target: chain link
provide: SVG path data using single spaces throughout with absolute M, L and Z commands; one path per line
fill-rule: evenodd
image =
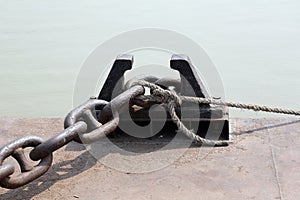
M 135 85 L 137 86 L 132 86 L 132 87 L 126 90 L 122 93 L 113 99 L 106 105 L 104 107 L 101 112 L 98 116 L 98 121 L 106 123 L 109 118 L 110 118 L 116 114 L 119 113 L 123 112 L 127 105 L 127 107 L 128 107 L 132 99 L 140 95 L 144 94 L 145 90 L 144 87 L 140 85 Z
M 32 160 L 37 161 L 41 159 L 47 155 L 53 152 L 62 147 L 71 141 L 80 134 L 85 132 L 87 129 L 87 125 L 84 121 L 80 121 L 64 130 L 60 133 L 51 138 L 37 146 L 31 151 L 29 155 Z
M 15 169 L 13 165 L 9 164 L 5 164 L 1 166 L 0 167 L 0 181 L 5 178 L 14 173 Z
M 101 111 L 96 111 L 96 106 L 102 108 L 109 103 L 105 101 L 92 98 L 87 101 L 73 110 L 66 116 L 64 124 L 65 128 L 63 131 L 44 142 L 41 138 L 34 136 L 27 136 L 16 140 L 4 146 L 0 150 L 0 186 L 5 188 L 12 189 L 20 187 L 38 178 L 48 171 L 52 163 L 53 156 L 52 155 L 54 152 L 72 141 L 75 141 L 81 143 L 91 143 L 112 132 L 117 128 L 119 120 L 118 112 L 114 113 L 112 120 L 104 124 L 99 123 L 96 118 L 96 113 Z M 22 173 L 12 176 L 16 170 L 14 166 L 10 164 L 3 164 L 6 158 L 11 157 L 15 158 L 20 167 Z M 28 147 L 34 147 L 29 153 L 26 158 L 24 149 Z M 32 166 L 27 157 L 28 157 L 33 161 L 41 161 L 36 166 Z
M 72 126 L 73 126 L 80 121 L 84 121 L 86 123 L 87 127 L 87 129 L 85 133 L 79 134 L 72 139 L 78 143 L 84 144 L 88 144 L 94 142 L 98 140 L 102 137 L 112 132 L 117 128 L 119 121 L 119 116 L 117 112 L 115 114 L 111 120 L 104 124 L 99 123 L 97 119 L 96 106 L 97 108 L 101 108 L 100 113 L 102 112 L 102 108 L 108 104 L 109 103 L 105 101 L 92 98 L 87 101 L 81 105 L 70 112 L 65 119 L 64 126 L 66 129 Z
M 29 162 L 23 154 L 23 149 L 30 147 L 35 147 L 42 143 L 42 139 L 38 137 L 34 136 L 27 136 L 16 140 L 10 143 L 4 147 L 0 150 L 0 166 L 3 164 L 4 160 L 10 156 L 15 157 L 19 164 L 21 169 L 21 173 L 14 177 L 10 176 L 3 177 L 3 174 L 0 175 L 1 179 L 0 180 L 0 186 L 11 189 L 17 188 L 26 184 L 34 180 L 42 175 L 47 172 L 52 163 L 53 158 L 51 153 L 42 158 L 40 162 L 35 166 L 29 169 Z M 11 167 L 5 171 L 7 174 L 12 172 Z M 21 153 L 19 152 L 21 148 Z

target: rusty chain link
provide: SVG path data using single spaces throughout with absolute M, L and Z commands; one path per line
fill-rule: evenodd
M 100 107 L 101 109 L 106 105 L 109 103 L 105 101 L 92 98 L 87 101 L 81 105 L 70 112 L 66 117 L 64 123 L 64 128 L 68 129 L 69 128 L 76 125 L 79 121 L 83 121 L 86 125 L 86 130 L 84 130 L 84 133 L 75 135 L 72 139 L 78 143 L 86 144 L 91 143 L 96 141 L 102 137 L 112 132 L 116 129 L 118 125 L 119 119 L 118 113 L 115 113 L 115 114 L 111 121 L 108 122 L 104 124 L 98 123 L 96 115 L 97 115 L 95 107 Z
M 116 129 L 119 120 L 117 111 L 114 115 L 111 121 L 103 125 L 97 121 L 95 107 L 97 106 L 102 107 L 108 104 L 108 102 L 92 98 L 70 112 L 65 119 L 65 129 L 60 133 L 45 141 L 38 137 L 34 136 L 27 136 L 16 140 L 2 147 L 0 151 L 0 186 L 5 188 L 12 189 L 20 187 L 38 178 L 48 171 L 52 163 L 53 158 L 52 154 L 58 149 L 73 141 L 80 143 L 91 143 L 112 132 Z M 22 172 L 14 176 L 12 176 L 16 170 L 13 165 L 4 163 L 5 159 L 11 156 L 14 158 L 20 166 L 21 171 Z M 33 161 L 41 161 L 36 166 L 32 166 L 25 155 L 24 149 L 28 147 L 34 147 L 29 153 L 29 158 Z
M 41 159 L 47 155 L 57 150 L 76 138 L 80 134 L 84 133 L 87 129 L 87 125 L 84 121 L 80 121 L 64 130 L 60 133 L 51 138 L 37 146 L 31 151 L 29 155 L 30 157 L 33 161 L 37 161 Z
M 16 140 L 3 147 L 0 151 L 0 167 L 4 161 L 7 157 L 12 156 L 17 160 L 21 169 L 21 173 L 16 176 L 12 177 L 13 176 L 4 177 L 0 175 L 1 179 L 0 180 L 0 186 L 7 188 L 12 189 L 22 186 L 32 181 L 41 176 L 48 171 L 49 167 L 51 166 L 53 157 L 51 153 L 42 158 L 40 162 L 35 166 L 30 166 L 29 161 L 25 158 L 24 151 L 25 147 L 35 147 L 42 143 L 43 140 L 41 138 L 34 136 L 27 136 Z M 9 166 L 10 170 L 7 169 L 6 172 L 13 172 Z
M 9 164 L 5 164 L 1 166 L 0 167 L 0 181 L 6 177 L 14 173 L 15 169 L 13 165 Z

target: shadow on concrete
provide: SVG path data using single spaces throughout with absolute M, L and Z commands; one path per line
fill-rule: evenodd
M 51 167 L 47 173 L 38 179 L 22 187 L 13 190 L 9 190 L 5 193 L 0 195 L 0 199 L 7 199 L 26 200 L 33 199 L 34 196 L 50 188 L 52 185 L 61 180 L 67 179 L 71 177 L 75 176 L 89 169 L 95 165 L 97 161 L 87 150 L 72 160 L 68 160 L 57 163 L 51 166 Z M 75 144 L 70 143 L 69 146 L 73 146 Z M 70 147 L 73 148 L 75 147 Z
M 295 124 L 300 123 L 300 120 L 295 120 L 293 121 L 287 122 L 274 124 L 270 125 L 268 125 L 252 129 L 238 132 L 233 132 L 230 134 L 237 135 L 250 134 L 255 132 L 257 131 L 261 131 L 271 129 L 282 127 Z
M 15 199 L 26 200 L 33 199 L 37 195 L 48 189 L 57 182 L 66 179 L 73 177 L 93 167 L 98 161 L 91 155 L 89 151 L 85 150 L 85 146 L 75 143 L 69 143 L 66 147 L 66 151 L 76 152 L 83 151 L 80 155 L 75 158 L 71 160 L 62 161 L 54 164 L 45 175 L 34 181 L 24 186 L 17 189 L 11 190 L 7 190 L 7 192 L 0 195 L 0 199 Z M 268 129 L 272 129 L 300 123 L 300 119 L 288 122 L 274 124 L 260 127 L 239 132 L 233 132 L 232 134 L 238 135 L 255 133 L 254 132 Z M 166 145 L 168 141 L 158 140 L 160 139 L 155 139 L 148 142 L 143 142 L 139 143 L 143 146 L 137 147 L 141 153 L 149 152 L 156 148 L 160 145 Z M 131 145 L 127 143 L 126 145 L 122 145 L 122 141 L 120 139 L 116 139 L 116 142 L 119 142 L 121 147 L 123 147 L 127 150 L 132 150 L 138 146 L 135 145 Z M 196 147 L 196 144 L 192 144 L 191 147 Z M 108 154 L 103 154 L 99 156 L 104 156 Z

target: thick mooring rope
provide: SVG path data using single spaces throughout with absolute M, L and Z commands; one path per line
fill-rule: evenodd
M 204 104 L 222 105 L 224 106 L 238 108 L 252 110 L 256 111 L 260 111 L 276 113 L 292 115 L 300 116 L 300 111 L 293 110 L 274 107 L 262 106 L 254 104 L 249 104 L 230 102 L 224 102 L 220 100 L 209 98 L 194 97 L 177 95 L 174 91 L 166 90 L 157 85 L 154 84 L 146 81 L 140 80 L 139 80 L 135 83 L 148 87 L 153 90 L 153 95 L 161 97 L 164 101 L 166 104 L 169 98 L 174 100 L 176 104 L 181 104 L 182 101 Z
M 197 135 L 192 131 L 186 128 L 186 127 L 181 121 L 177 115 L 174 106 L 177 105 L 181 105 L 182 101 L 204 104 L 223 105 L 223 106 L 232 107 L 257 111 L 271 112 L 276 113 L 287 114 L 299 116 L 300 115 L 300 111 L 291 110 L 291 109 L 274 108 L 266 106 L 262 106 L 253 104 L 248 104 L 229 102 L 222 102 L 224 101 L 208 98 L 181 96 L 177 95 L 175 91 L 166 90 L 155 84 L 142 80 L 138 80 L 132 85 L 136 85 L 136 84 L 148 87 L 152 90 L 152 95 L 155 97 L 159 97 L 162 103 L 166 103 L 171 117 L 174 122 L 178 128 L 178 131 L 181 132 L 189 138 L 201 144 L 211 146 L 215 145 L 220 146 L 228 145 L 230 141 L 226 141 L 218 140 L 220 141 L 206 139 L 201 137 Z
M 203 138 L 196 134 L 192 131 L 187 128 L 181 121 L 177 115 L 175 111 L 174 104 L 170 102 L 170 103 L 166 104 L 169 106 L 167 106 L 171 117 L 173 121 L 176 125 L 178 127 L 178 131 L 182 133 L 187 136 L 187 137 L 200 144 L 206 145 L 209 146 L 224 146 L 229 144 L 229 141 L 219 140 L 211 140 Z
M 260 111 L 285 114 L 300 116 L 300 111 L 295 111 L 295 110 L 279 108 L 273 107 L 263 106 L 252 104 L 247 104 L 231 102 L 222 102 L 224 101 L 209 98 L 193 97 L 184 96 L 180 96 L 180 99 L 183 101 L 198 103 L 220 105 L 237 108 L 252 110 L 256 111 Z

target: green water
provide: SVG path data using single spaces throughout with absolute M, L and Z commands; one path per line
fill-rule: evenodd
M 234 0 L 188 1 L 161 1 L 157 0 L 147 1 L 94 1 L 48 1 L 29 0 L 25 1 L 9 0 L 11 1 L 0 1 L 0 77 L 1 93 L 0 116 L 34 117 L 62 117 L 73 107 L 72 100 L 73 87 L 81 65 L 91 52 L 97 45 L 122 32 L 143 27 L 154 27 L 173 30 L 183 34 L 194 40 L 202 46 L 216 65 L 223 80 L 227 100 L 255 103 L 300 109 L 299 79 L 300 69 L 300 4 L 298 0 L 276 1 L 249 0 L 243 1 Z M 267 116 L 247 111 L 232 110 L 230 115 L 236 117 Z

